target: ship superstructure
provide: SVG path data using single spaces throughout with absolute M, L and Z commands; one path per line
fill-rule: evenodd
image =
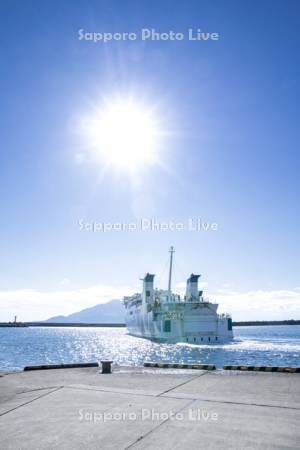
M 143 277 L 143 289 L 142 293 L 137 293 L 129 297 L 124 297 L 124 303 L 126 310 L 126 320 L 128 332 L 132 335 L 150 339 L 159 342 L 164 342 L 173 343 L 182 342 L 196 344 L 209 344 L 227 341 L 233 338 L 232 323 L 231 317 L 227 314 L 217 314 L 218 304 L 213 303 L 203 297 L 203 291 L 198 289 L 198 282 L 200 275 L 191 274 L 187 281 L 184 299 L 177 294 L 172 293 L 171 289 L 173 256 L 174 250 L 171 246 L 170 253 L 170 258 L 168 290 L 154 289 L 154 279 L 155 275 L 148 273 Z

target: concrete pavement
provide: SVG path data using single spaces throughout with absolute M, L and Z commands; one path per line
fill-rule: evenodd
M 199 448 L 220 449 L 295 449 L 300 447 L 300 374 L 293 374 L 219 371 L 211 372 L 191 370 L 152 369 L 117 367 L 111 375 L 99 374 L 99 368 L 65 369 L 4 374 L 0 377 L 0 447 L 6 450 L 49 449 L 179 449 Z

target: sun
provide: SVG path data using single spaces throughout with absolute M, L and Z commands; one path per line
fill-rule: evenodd
M 102 108 L 98 108 L 93 118 L 88 119 L 85 127 L 89 142 L 95 156 L 100 160 L 110 166 L 117 168 L 129 170 L 135 170 L 140 168 L 145 165 L 156 163 L 158 156 L 158 144 L 159 130 L 155 119 L 153 110 L 146 108 L 131 100 L 125 101 L 118 100 L 106 103 Z

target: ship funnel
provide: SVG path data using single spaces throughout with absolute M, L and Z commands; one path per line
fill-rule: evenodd
M 147 273 L 143 279 L 143 299 L 147 302 L 151 301 L 153 299 L 154 289 L 154 274 L 151 274 Z
M 186 301 L 195 300 L 199 298 L 198 284 L 198 280 L 200 276 L 200 275 L 191 274 L 187 281 L 186 290 Z

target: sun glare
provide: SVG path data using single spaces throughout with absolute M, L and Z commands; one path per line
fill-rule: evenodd
M 130 170 L 134 170 L 144 165 L 155 163 L 157 156 L 158 144 L 157 140 L 158 136 L 158 128 L 153 116 L 153 112 L 142 107 L 130 101 L 127 102 L 121 101 L 110 103 L 102 109 L 98 110 L 92 120 L 88 121 L 86 129 L 91 146 L 95 155 L 107 164 L 116 167 Z

